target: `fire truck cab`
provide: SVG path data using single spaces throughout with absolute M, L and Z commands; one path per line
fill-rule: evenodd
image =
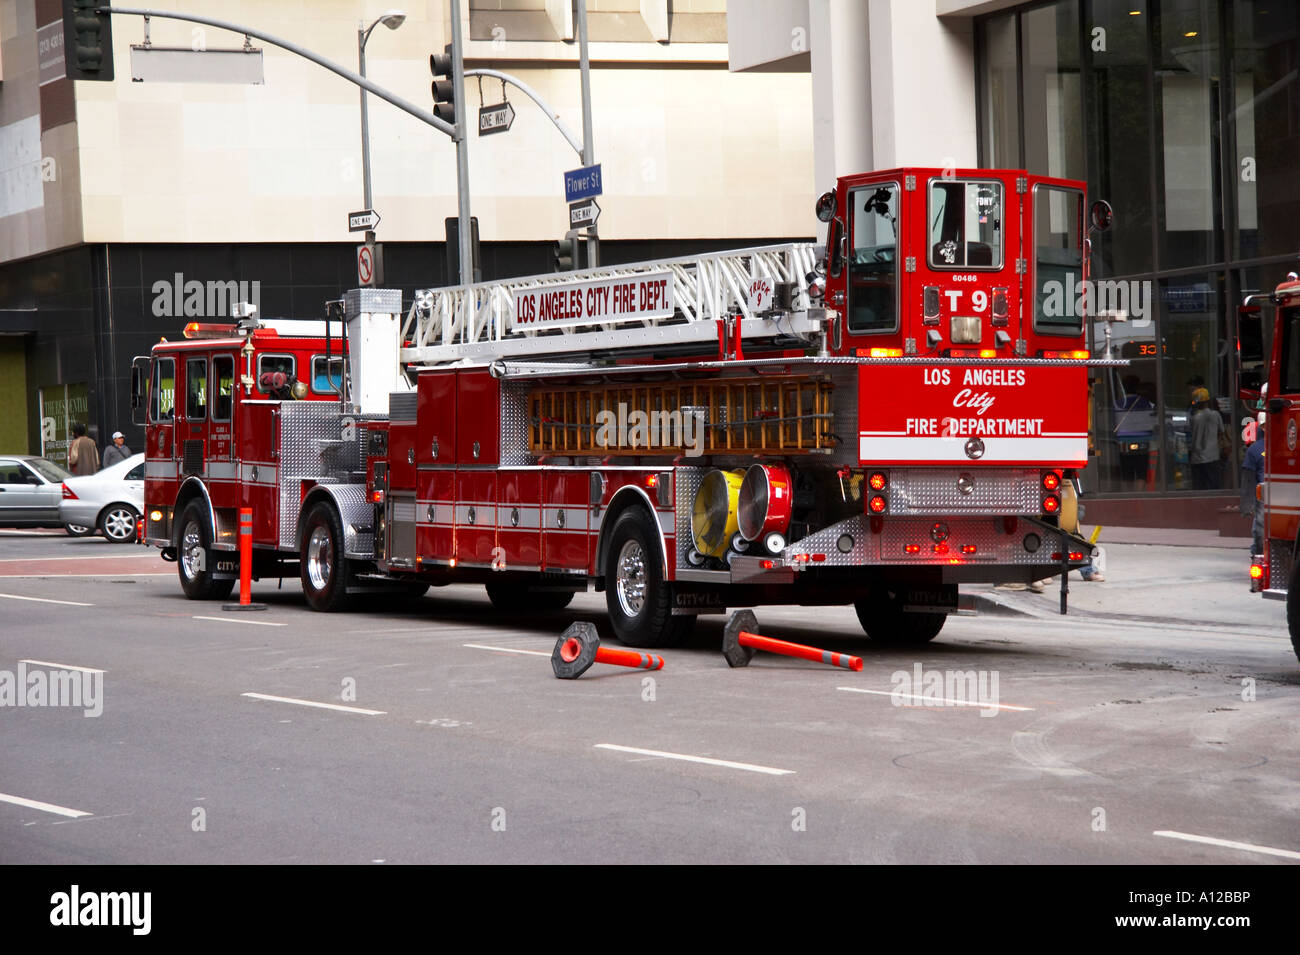
M 1239 311 L 1238 382 L 1240 400 L 1265 407 L 1264 483 L 1254 489 L 1263 512 L 1262 553 L 1255 555 L 1251 567 L 1251 590 L 1267 598 L 1286 601 L 1288 630 L 1295 652 L 1300 659 L 1300 559 L 1296 558 L 1300 542 L 1300 454 L 1297 450 L 1297 435 L 1300 428 L 1300 280 L 1293 271 L 1273 292 L 1248 296 Z
M 842 178 L 815 206 L 828 231 L 827 245 L 790 244 L 420 291 L 406 304 L 397 290 L 352 289 L 313 333 L 250 320 L 213 338 L 161 344 L 140 364 L 135 398 L 147 418 L 145 539 L 177 562 L 184 592 L 195 599 L 226 595 L 236 575 L 236 510 L 254 508 L 254 577 L 298 574 L 308 601 L 316 610 L 341 610 L 357 592 L 388 588 L 415 593 L 448 582 L 483 583 L 494 605 L 515 610 L 556 610 L 589 586 L 605 592 L 611 627 L 624 643 L 654 648 L 684 640 L 698 614 L 763 603 L 852 604 L 872 640 L 909 644 L 934 638 L 958 603 L 958 584 L 1038 580 L 1063 574 L 1087 561 L 1090 545 L 1078 536 L 1071 478 L 1088 457 L 1087 368 L 1101 363 L 1086 351 L 1082 302 L 1087 227 L 1083 184 L 1011 171 L 908 168 Z

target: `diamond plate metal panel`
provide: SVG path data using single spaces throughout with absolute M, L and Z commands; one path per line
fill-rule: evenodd
M 1286 591 L 1289 585 L 1293 559 L 1292 549 L 1288 541 L 1281 539 L 1269 539 L 1268 544 L 1269 576 L 1269 589 Z
M 888 469 L 889 483 L 886 492 L 889 507 L 885 513 L 891 516 L 963 514 L 1001 515 L 1010 514 L 1036 515 L 1041 513 L 1041 474 L 1038 470 L 1003 468 L 904 468 Z M 964 493 L 958 488 L 964 476 L 969 479 L 970 493 Z
M 368 499 L 364 485 L 356 484 L 329 485 L 326 489 L 338 505 L 344 532 L 345 555 L 350 558 L 369 559 L 374 557 L 373 506 Z
M 354 430 L 347 441 L 342 436 L 344 418 L 337 405 L 331 402 L 284 402 L 279 409 L 280 420 L 279 477 L 280 515 L 279 535 L 281 548 L 297 550 L 297 530 L 302 497 L 301 485 L 304 479 L 324 483 L 347 481 L 360 469 L 359 446 Z M 355 422 L 348 418 L 351 428 L 355 429 Z
M 501 466 L 506 467 L 524 466 L 535 463 L 529 451 L 527 402 L 528 390 L 526 383 L 514 381 L 502 381 L 500 391 L 500 446 Z
M 345 315 L 350 318 L 364 313 L 399 314 L 402 310 L 402 294 L 400 289 L 359 288 L 346 291 L 343 296 Z
M 713 468 L 677 467 L 674 471 L 674 481 L 676 492 L 675 515 L 676 537 L 676 568 L 681 569 L 693 569 L 686 559 L 686 553 L 694 547 L 691 529 L 692 508 L 695 496 L 705 476 Z
M 902 565 L 946 565 L 950 564 L 1039 565 L 1053 562 L 1051 554 L 1060 550 L 1059 536 L 1028 522 L 1019 522 L 1013 534 L 1006 534 L 1003 520 L 977 517 L 942 521 L 947 527 L 946 551 L 936 553 L 930 532 L 934 521 L 919 519 L 886 519 L 879 534 L 871 532 L 869 516 L 859 515 L 832 525 L 787 546 L 780 556 L 787 561 L 803 554 L 823 554 L 825 560 L 801 562 L 805 568 L 856 566 L 867 564 Z M 1035 552 L 1027 551 L 1024 541 L 1028 534 L 1036 534 L 1041 543 Z M 844 534 L 854 539 L 850 550 L 843 553 L 836 544 Z M 977 550 L 972 554 L 963 554 L 961 548 L 972 544 Z M 906 552 L 907 545 L 919 545 L 919 551 L 913 555 Z

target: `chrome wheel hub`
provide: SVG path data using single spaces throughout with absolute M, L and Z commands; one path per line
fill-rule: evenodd
M 193 522 L 186 526 L 181 540 L 180 557 L 183 571 L 187 579 L 194 581 L 202 570 L 204 561 L 202 544 L 198 526 Z
M 627 617 L 637 617 L 644 607 L 647 587 L 647 579 L 645 563 L 645 553 L 640 543 L 634 540 L 629 540 L 623 545 L 618 556 L 615 588 L 621 610 Z
M 333 548 L 331 538 L 327 528 L 317 527 L 312 532 L 308 542 L 306 559 L 308 577 L 314 589 L 319 591 L 328 588 L 333 575 Z

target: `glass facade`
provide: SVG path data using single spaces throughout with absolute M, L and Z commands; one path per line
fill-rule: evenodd
M 1246 293 L 1273 288 L 1294 267 L 1300 240 L 1300 51 L 1297 4 L 1272 0 L 1059 0 L 1013 8 L 977 20 L 981 165 L 1084 180 L 1092 198 L 1106 198 L 1116 210 L 1111 231 L 1092 236 L 1089 262 L 1098 300 L 1089 319 L 1089 345 L 1094 354 L 1128 358 L 1129 367 L 1097 370 L 1092 391 L 1097 453 L 1083 477 L 1088 491 L 1114 494 L 1198 492 L 1236 487 L 1243 448 L 1239 435 L 1248 410 L 1235 397 L 1234 367 L 1237 305 Z M 1215 467 L 1204 464 L 1204 420 L 1194 428 L 1192 394 L 1201 387 L 1210 393 L 1210 406 L 1234 440 L 1228 458 Z

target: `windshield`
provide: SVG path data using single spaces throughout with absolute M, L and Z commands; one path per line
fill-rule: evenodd
M 71 477 L 71 474 L 52 462 L 42 458 L 28 459 L 26 463 L 46 480 L 52 483 L 59 483 Z

